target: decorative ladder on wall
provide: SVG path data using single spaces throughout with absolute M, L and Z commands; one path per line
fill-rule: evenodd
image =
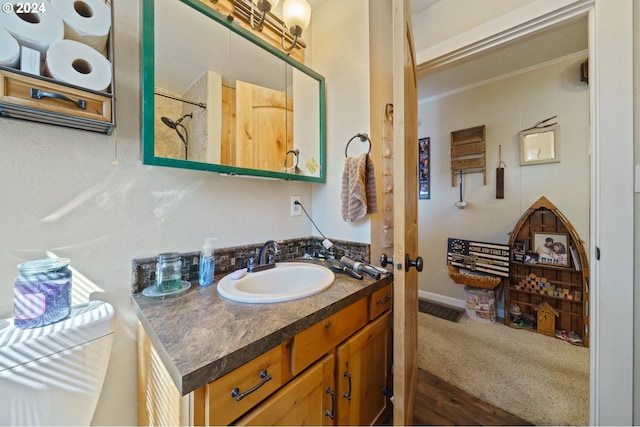
M 486 185 L 486 164 L 485 141 L 485 125 L 474 127 L 451 132 L 451 164 L 452 186 L 456 186 L 456 177 L 460 172 L 465 173 L 470 173 L 483 172 L 483 184 Z

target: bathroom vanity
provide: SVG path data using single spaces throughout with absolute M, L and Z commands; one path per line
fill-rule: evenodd
M 165 299 L 152 299 L 136 294 L 133 298 L 139 317 L 138 392 L 140 425 L 333 425 L 369 425 L 380 421 L 390 414 L 391 406 L 387 396 L 390 389 L 392 277 L 359 280 L 337 273 L 333 285 L 319 294 L 293 301 L 269 304 L 238 303 L 221 298 L 216 290 L 216 283 L 207 287 L 194 286 L 183 295 Z

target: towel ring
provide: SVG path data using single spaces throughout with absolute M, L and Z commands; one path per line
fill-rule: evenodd
M 350 139 L 346 145 L 345 150 L 345 157 L 348 157 L 347 151 L 350 143 L 356 138 L 360 138 L 361 142 L 367 141 L 369 145 L 368 154 L 370 154 L 371 150 L 371 141 L 367 134 L 365 133 L 358 133 Z
M 299 149 L 294 149 L 296 150 L 291 150 L 287 151 L 285 155 L 285 159 L 283 167 L 286 168 L 287 162 L 287 155 L 291 153 L 293 153 L 295 157 L 295 163 L 294 168 L 296 168 L 298 167 L 299 159 Z

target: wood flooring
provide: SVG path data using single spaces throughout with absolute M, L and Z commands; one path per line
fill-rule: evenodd
M 414 425 L 444 425 L 448 426 L 457 425 L 508 425 L 512 426 L 521 425 L 534 425 L 508 412 L 480 400 L 456 387 L 425 371 L 419 369 L 414 414 Z

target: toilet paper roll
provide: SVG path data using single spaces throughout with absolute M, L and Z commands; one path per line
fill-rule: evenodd
M 52 44 L 47 52 L 46 63 L 46 72 L 53 78 L 71 84 L 98 91 L 104 91 L 111 84 L 112 76 L 111 63 L 96 50 L 85 44 L 72 40 L 62 40 Z
M 4 27 L 0 26 L 0 65 L 16 68 L 18 65 L 20 58 L 20 46 L 16 40 Z
M 99 52 L 105 49 L 111 26 L 111 12 L 110 7 L 105 4 L 103 0 L 51 0 L 51 4 L 62 19 L 64 23 L 64 38 L 81 42 L 90 46 Z
M 46 2 L 42 3 L 45 7 L 30 13 L 16 13 L 15 3 L 25 4 L 11 0 L 0 0 L 0 4 L 2 4 L 2 12 L 0 12 L 0 26 L 2 26 L 22 45 L 39 51 L 45 53 L 51 44 L 64 38 L 64 25 L 62 20 L 52 7 Z M 5 8 L 9 4 L 14 5 L 14 11 L 5 12 Z

